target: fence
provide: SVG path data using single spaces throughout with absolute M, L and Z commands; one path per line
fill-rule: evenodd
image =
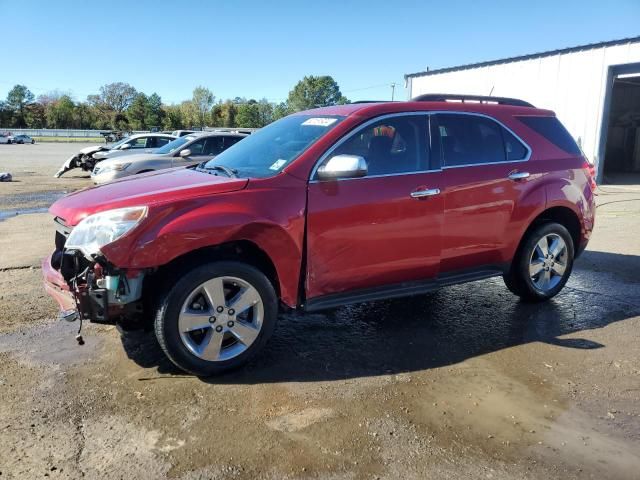
M 54 137 L 77 138 L 89 138 L 102 137 L 101 133 L 105 130 L 92 130 L 70 129 L 28 129 L 6 128 L 0 127 L 0 132 L 9 132 L 13 135 L 17 135 L 24 134 L 33 137 Z M 145 133 L 142 131 L 135 131 L 134 133 Z

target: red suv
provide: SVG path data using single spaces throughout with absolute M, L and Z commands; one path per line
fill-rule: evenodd
M 501 275 L 510 291 L 530 302 L 553 298 L 568 281 L 574 258 L 585 248 L 594 224 L 594 183 L 589 162 L 553 113 L 515 99 L 429 95 L 406 102 L 360 103 L 322 108 L 290 115 L 262 129 L 205 164 L 136 176 L 68 195 L 51 206 L 57 228 L 55 252 L 43 262 L 46 290 L 60 302 L 62 318 L 114 323 L 128 329 L 152 319 L 161 348 L 178 367 L 198 375 L 213 375 L 244 363 L 262 349 L 275 328 L 279 307 L 312 311 L 352 303 L 421 294 L 439 287 Z

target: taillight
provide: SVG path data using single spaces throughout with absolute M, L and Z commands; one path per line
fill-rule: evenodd
M 590 163 L 585 159 L 582 166 L 583 170 L 587 173 L 587 179 L 592 192 L 595 192 L 597 185 L 595 179 L 596 177 L 595 166 Z

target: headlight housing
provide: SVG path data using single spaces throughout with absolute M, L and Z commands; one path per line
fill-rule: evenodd
M 93 256 L 98 253 L 102 247 L 111 243 L 120 238 L 135 228 L 146 216 L 148 210 L 146 206 L 137 206 L 110 210 L 91 215 L 82 220 L 72 231 L 65 244 L 65 249 L 78 249 L 88 256 Z
M 106 165 L 104 167 L 100 166 L 100 173 L 102 173 L 110 171 L 122 171 L 127 169 L 131 164 L 130 162 L 128 163 L 118 163 Z

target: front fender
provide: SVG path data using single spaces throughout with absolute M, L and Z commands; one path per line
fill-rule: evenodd
M 162 266 L 183 255 L 200 249 L 237 241 L 249 241 L 259 247 L 271 260 L 277 272 L 283 302 L 290 306 L 296 306 L 302 257 L 304 226 L 305 191 L 303 187 L 283 192 L 279 189 L 234 192 L 169 204 L 150 208 L 147 222 L 134 231 L 135 235 L 127 235 L 115 242 L 104 247 L 102 251 L 106 258 L 117 267 L 129 269 L 144 269 Z

